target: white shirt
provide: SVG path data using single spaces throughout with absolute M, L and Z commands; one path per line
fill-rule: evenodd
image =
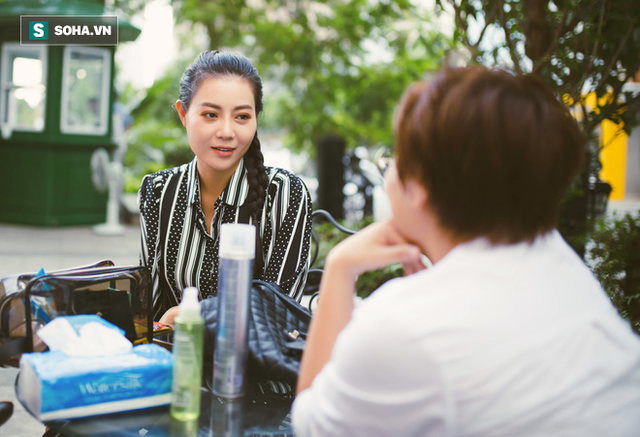
M 594 276 L 556 231 L 529 243 L 492 247 L 482 239 L 458 246 L 431 269 L 386 283 L 355 310 L 352 318 L 337 340 L 330 360 L 309 388 L 298 395 L 293 406 L 293 425 L 297 436 L 640 436 L 640 340 L 618 314 Z

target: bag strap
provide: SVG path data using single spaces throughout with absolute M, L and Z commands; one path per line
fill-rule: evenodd
M 0 364 L 10 359 L 11 357 L 25 353 L 33 352 L 33 333 L 31 323 L 31 318 L 30 291 L 32 282 L 40 277 L 32 277 L 28 282 L 24 290 L 17 292 L 23 294 L 25 319 L 25 335 L 12 340 L 4 344 L 0 348 Z
M 19 355 L 23 353 L 29 352 L 29 342 L 27 337 L 25 336 L 13 340 L 6 343 L 0 347 L 0 363 L 3 363 L 8 360 L 15 355 Z

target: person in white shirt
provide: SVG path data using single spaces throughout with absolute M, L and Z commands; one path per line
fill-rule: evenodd
M 619 315 L 590 271 L 555 229 L 560 198 L 584 160 L 584 141 L 575 121 L 543 82 L 536 78 L 479 68 L 449 69 L 408 89 L 396 116 L 396 161 L 384 175 L 394 218 L 371 225 L 336 246 L 327 256 L 319 298 L 302 361 L 292 419 L 297 436 L 640 436 L 640 340 Z M 397 262 L 403 263 L 407 276 L 388 281 L 354 310 L 353 297 L 357 275 Z M 420 256 L 426 255 L 435 265 L 425 271 Z

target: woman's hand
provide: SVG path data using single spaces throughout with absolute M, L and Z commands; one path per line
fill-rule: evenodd
M 354 279 L 359 275 L 367 271 L 379 269 L 397 262 L 402 263 L 406 274 L 412 274 L 425 268 L 420 258 L 420 249 L 415 245 L 408 242 L 397 230 L 392 221 L 386 221 L 369 225 L 352 236 L 342 241 L 331 250 L 327 257 L 325 270 L 332 269 L 341 270 Z
M 164 314 L 159 321 L 159 322 L 164 324 L 167 325 L 174 326 L 174 321 L 176 316 L 178 316 L 179 312 L 179 308 L 178 306 L 174 306 L 168 310 Z

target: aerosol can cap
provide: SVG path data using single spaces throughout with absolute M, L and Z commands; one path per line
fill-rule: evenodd
M 219 251 L 219 255 L 221 258 L 244 259 L 253 259 L 255 256 L 255 238 L 256 233 L 255 226 L 246 224 L 223 224 L 221 227 Z

